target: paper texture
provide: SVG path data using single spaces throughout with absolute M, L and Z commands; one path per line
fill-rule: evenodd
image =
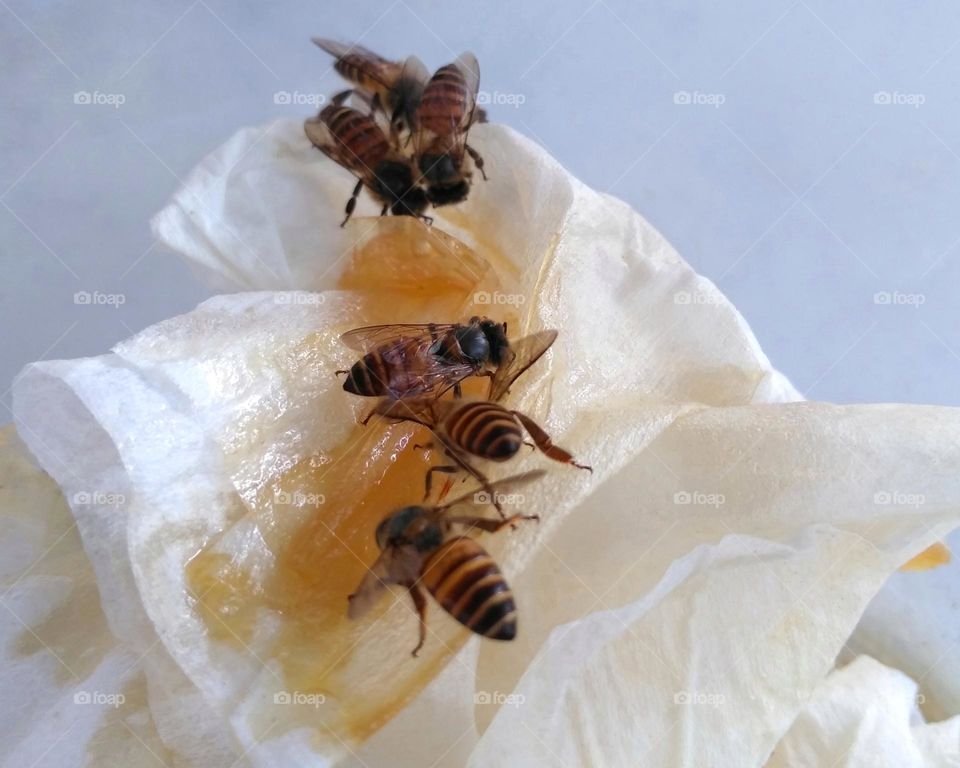
M 531 142 L 500 126 L 478 126 L 470 138 L 487 160 L 490 182 L 478 183 L 465 206 L 439 212 L 434 227 L 466 242 L 488 269 L 436 239 L 410 268 L 431 271 L 444 247 L 465 278 L 429 309 L 448 316 L 417 316 L 414 284 L 391 300 L 387 277 L 373 294 L 360 289 L 356 244 L 416 224 L 364 217 L 337 228 L 351 179 L 308 145 L 295 122 L 242 132 L 204 161 L 154 223 L 154 231 L 220 290 L 262 291 L 215 297 L 193 312 L 147 329 L 98 359 L 33 364 L 14 389 L 20 435 L 72 501 L 80 491 L 122 494 L 113 506 L 71 504 L 112 631 L 131 652 L 161 659 L 146 675 L 152 713 L 167 748 L 192 740 L 180 753 L 180 765 L 221 765 L 231 749 L 254 766 L 381 765 L 762 765 L 827 673 L 867 604 L 893 570 L 960 523 L 960 412 L 945 408 L 803 404 L 797 392 L 771 367 L 742 318 L 710 282 L 696 275 L 643 219 L 624 204 L 581 185 Z M 530 414 L 595 471 L 585 474 L 526 453 L 509 472 L 545 467 L 549 478 L 525 494 L 522 511 L 542 522 L 483 540 L 511 580 L 521 610 L 521 635 L 510 645 L 468 639 L 433 605 L 429 641 L 418 661 L 408 658 L 416 623 L 404 597 L 346 631 L 344 651 L 323 645 L 335 617 L 311 617 L 310 606 L 345 572 L 359 575 L 375 556 L 370 528 L 365 549 L 332 557 L 324 577 L 276 590 L 277 573 L 296 573 L 288 553 L 310 553 L 310 538 L 346 531 L 362 510 L 336 504 L 357 484 L 375 486 L 384 456 L 407 462 L 409 428 L 356 427 L 360 404 L 343 393 L 332 372 L 352 362 L 336 336 L 366 322 L 454 321 L 475 311 L 512 313 L 515 332 L 557 327 L 561 334 L 549 356 L 514 387 L 509 404 Z M 386 720 L 371 736 L 352 727 L 373 700 Z M 308 501 L 315 472 L 325 477 L 324 500 Z

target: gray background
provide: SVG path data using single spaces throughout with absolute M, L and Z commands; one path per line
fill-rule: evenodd
M 827 0 L 639 3 L 615 0 L 582 3 L 492 2 L 474 5 L 385 0 L 342 3 L 193 1 L 70 3 L 0 0 L 3 102 L 0 159 L 0 245 L 2 249 L 0 393 L 28 360 L 94 355 L 146 325 L 191 308 L 207 294 L 177 258 L 153 245 L 147 223 L 197 161 L 241 126 L 312 111 L 308 104 L 276 104 L 276 93 L 323 94 L 340 87 L 327 59 L 307 38 L 316 34 L 362 43 L 390 57 L 416 52 L 432 69 L 470 48 L 481 62 L 491 117 L 533 136 L 587 183 L 627 200 L 661 230 L 696 269 L 716 281 L 746 316 L 771 359 L 809 398 L 842 402 L 897 401 L 960 404 L 958 318 L 954 287 L 960 274 L 960 100 L 960 6 L 953 2 L 831 2 Z M 75 304 L 77 291 L 123 295 L 122 307 Z M 95 100 L 124 103 L 74 103 L 81 90 Z

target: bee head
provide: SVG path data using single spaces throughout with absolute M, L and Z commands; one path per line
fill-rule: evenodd
M 378 547 L 383 551 L 389 547 L 405 544 L 410 544 L 420 551 L 428 551 L 438 546 L 442 541 L 442 533 L 437 525 L 423 519 L 430 509 L 419 505 L 411 505 L 397 510 L 387 516 L 378 524 L 375 535 Z M 422 521 L 420 525 L 415 524 Z
M 456 182 L 462 178 L 457 163 L 452 155 L 445 153 L 425 153 L 420 156 L 418 162 L 420 171 L 429 186 L 441 185 L 448 186 Z
M 468 182 L 463 178 L 458 182 L 449 186 L 431 185 L 427 190 L 427 197 L 432 204 L 437 207 L 462 202 L 468 195 L 470 187 Z
M 421 187 L 410 187 L 401 194 L 391 206 L 391 212 L 396 215 L 421 216 L 429 203 L 426 192 Z
M 479 326 L 489 346 L 489 361 L 495 365 L 499 365 L 503 360 L 505 354 L 509 347 L 509 342 L 507 338 L 507 328 L 506 323 L 498 323 L 492 320 L 485 318 L 479 319 Z
M 417 506 L 409 506 L 398 509 L 387 516 L 378 524 L 375 535 L 377 543 L 381 550 L 391 546 L 403 542 L 405 533 L 410 524 L 422 514 L 423 507 Z

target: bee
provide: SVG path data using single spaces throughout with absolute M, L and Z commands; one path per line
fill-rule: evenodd
M 342 228 L 353 213 L 359 193 L 365 185 L 373 196 L 383 204 L 381 215 L 388 214 L 417 216 L 429 223 L 433 220 L 423 214 L 429 202 L 424 191 L 415 181 L 413 168 L 408 158 L 393 148 L 388 138 L 374 118 L 355 109 L 334 103 L 326 107 L 315 117 L 307 120 L 304 127 L 308 139 L 329 157 L 359 178 L 346 207 Z
M 510 385 L 548 350 L 557 336 L 556 330 L 547 330 L 527 336 L 514 343 L 492 376 L 490 392 L 487 400 L 443 400 L 420 397 L 381 401 L 367 419 L 376 414 L 398 421 L 408 421 L 427 427 L 452 464 L 431 466 L 426 475 L 424 500 L 431 495 L 433 474 L 465 472 L 472 476 L 491 497 L 493 504 L 502 516 L 502 510 L 486 476 L 472 464 L 472 457 L 501 462 L 511 460 L 525 443 L 524 432 L 533 440 L 533 445 L 550 459 L 592 472 L 592 467 L 576 462 L 572 454 L 553 443 L 548 433 L 528 416 L 519 411 L 508 409 L 500 403 L 509 391 Z
M 408 57 L 403 63 L 388 60 L 359 45 L 349 45 L 322 38 L 313 38 L 312 42 L 335 58 L 334 69 L 346 80 L 354 85 L 354 89 L 338 95 L 336 99 L 341 100 L 355 91 L 363 98 L 370 102 L 372 111 L 381 110 L 386 114 L 390 122 L 392 138 L 396 141 L 402 131 L 412 129 L 421 95 L 430 75 L 423 63 L 415 56 Z
M 422 590 L 429 592 L 445 611 L 472 632 L 497 640 L 513 640 L 517 630 L 517 610 L 510 587 L 494 560 L 475 540 L 465 534 L 472 529 L 493 532 L 522 520 L 537 520 L 533 515 L 516 515 L 500 520 L 469 516 L 451 516 L 449 510 L 475 499 L 472 493 L 441 506 L 406 506 L 389 513 L 376 528 L 376 541 L 381 553 L 356 590 L 348 599 L 348 615 L 352 620 L 361 617 L 389 585 L 403 586 L 408 590 L 419 618 L 419 639 L 411 655 L 416 656 L 425 642 L 427 600 Z M 524 484 L 544 476 L 544 471 L 535 471 L 503 480 L 492 486 L 499 490 Z
M 417 396 L 439 396 L 453 386 L 456 395 L 460 394 L 460 381 L 474 375 L 493 375 L 487 366 L 499 366 L 506 357 L 509 347 L 505 325 L 483 317 L 474 317 L 466 324 L 400 324 L 363 327 L 346 332 L 341 339 L 348 347 L 365 353 L 348 371 L 336 371 L 347 375 L 342 388 L 349 393 L 370 397 L 386 397 L 392 400 Z
M 469 155 L 486 181 L 483 158 L 467 142 L 469 128 L 478 118 L 476 105 L 480 74 L 477 59 L 470 53 L 464 53 L 454 62 L 438 69 L 423 89 L 416 111 L 413 127 L 416 159 L 429 200 L 436 207 L 465 200 L 469 192 L 471 175 L 466 163 L 465 155 Z

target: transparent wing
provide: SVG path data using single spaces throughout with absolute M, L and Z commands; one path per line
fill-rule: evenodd
M 389 585 L 398 583 L 391 575 L 396 571 L 395 562 L 395 550 L 391 548 L 384 551 L 366 573 L 357 588 L 348 598 L 348 609 L 347 614 L 350 619 L 359 619 L 369 611 Z
M 337 163 L 348 170 L 360 179 L 369 180 L 371 172 L 360 160 L 357 156 L 345 148 L 342 143 L 338 141 L 329 127 L 328 120 L 342 110 L 351 108 L 337 106 L 327 106 L 317 116 L 307 119 L 304 124 L 305 133 L 312 144 Z M 350 109 L 355 112 L 364 120 L 368 120 L 373 123 L 372 119 L 358 111 Z
M 545 330 L 524 337 L 517 341 L 512 343 L 506 358 L 498 367 L 492 379 L 489 398 L 493 401 L 499 401 L 506 395 L 514 381 L 539 359 L 553 344 L 558 334 L 557 330 Z
M 322 49 L 338 60 L 349 58 L 351 63 L 362 71 L 365 76 L 379 83 L 386 88 L 393 88 L 401 73 L 401 66 L 397 62 L 386 59 L 358 44 L 347 44 L 323 38 L 315 37 L 311 40 Z
M 464 120 L 459 129 L 465 134 L 474 120 L 474 114 L 476 107 L 480 78 L 480 71 L 479 64 L 474 54 L 470 52 L 465 52 L 459 56 L 454 65 L 460 70 L 466 82 L 466 102 L 464 112 Z
M 341 335 L 341 341 L 349 348 L 366 353 L 385 345 L 400 341 L 421 341 L 430 346 L 456 327 L 456 324 L 441 324 L 425 323 L 423 324 L 391 324 L 368 326 L 353 329 Z
M 423 91 L 430 78 L 429 72 L 421 60 L 415 56 L 410 56 L 405 61 L 396 85 L 396 89 L 401 99 L 405 115 L 408 121 L 408 127 L 412 128 L 415 122 L 415 112 L 418 105 Z
M 490 488 L 496 493 L 507 493 L 542 478 L 547 474 L 545 470 L 539 469 L 498 480 L 490 484 Z M 446 512 L 458 506 L 475 503 L 476 492 L 469 492 L 439 507 L 441 511 Z

